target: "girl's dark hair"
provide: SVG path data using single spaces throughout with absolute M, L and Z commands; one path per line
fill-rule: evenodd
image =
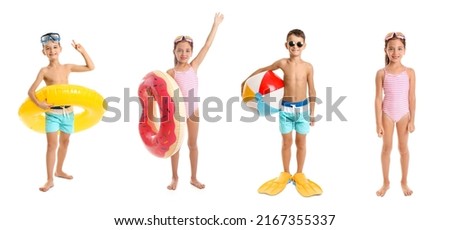
M 396 37 L 398 36 L 394 33 L 393 37 L 389 39 L 385 40 L 385 47 L 384 47 L 386 51 L 387 46 L 389 42 L 389 41 L 397 39 L 400 40 L 403 44 L 406 49 L 406 40 L 404 38 Z M 388 65 L 390 61 L 389 62 L 389 58 L 385 51 L 385 65 Z
M 173 48 L 174 54 L 174 65 L 178 64 L 177 63 L 177 59 L 175 54 L 175 50 L 178 43 L 179 45 L 179 43 L 184 41 L 189 43 L 191 48 L 191 53 L 193 49 L 193 41 L 191 42 L 192 41 L 187 41 L 185 37 L 183 36 L 182 40 L 178 41 L 174 43 L 174 50 Z

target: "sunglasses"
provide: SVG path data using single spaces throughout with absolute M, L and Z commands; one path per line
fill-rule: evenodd
M 174 41 L 175 44 L 182 41 L 186 41 L 190 43 L 193 43 L 193 39 L 189 36 L 180 35 L 182 36 L 177 36 Z
M 394 38 L 394 36 L 400 39 L 405 39 L 405 35 L 403 33 L 399 32 L 390 32 L 392 33 L 388 33 L 385 38 L 386 41 L 390 39 Z
M 293 46 L 297 45 L 297 47 L 301 48 L 303 45 L 303 43 L 299 41 L 300 42 L 295 43 L 294 41 L 289 41 L 288 44 L 290 47 L 295 47 Z
M 60 42 L 60 35 L 57 33 L 48 33 L 42 36 L 41 37 L 41 42 L 43 45 L 47 44 L 51 39 L 51 41 Z

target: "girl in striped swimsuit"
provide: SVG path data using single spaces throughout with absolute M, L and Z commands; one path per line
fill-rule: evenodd
M 213 25 L 205 43 L 195 58 L 189 62 L 192 55 L 193 45 L 193 41 L 191 37 L 187 36 L 178 36 L 174 41 L 174 48 L 173 52 L 175 57 L 175 67 L 166 72 L 173 77 L 179 86 L 181 92 L 177 94 L 184 99 L 185 103 L 188 134 L 188 146 L 190 154 L 191 170 L 191 178 L 190 183 L 201 190 L 206 186 L 197 180 L 197 174 L 198 150 L 197 141 L 199 126 L 199 113 L 198 102 L 200 101 L 198 95 L 198 85 L 197 70 L 204 59 L 215 37 L 215 35 L 219 25 L 223 19 L 223 15 L 216 12 Z M 175 190 L 178 182 L 178 173 L 179 151 L 171 156 L 172 172 L 172 182 L 166 187 L 170 190 Z
M 399 32 L 394 32 L 386 35 L 385 40 L 385 62 L 386 66 L 378 71 L 376 75 L 376 97 L 375 101 L 376 121 L 377 132 L 378 136 L 383 138 L 383 144 L 381 156 L 383 179 L 383 186 L 375 193 L 380 197 L 384 196 L 390 185 L 389 176 L 390 155 L 392 148 L 392 143 L 394 128 L 397 128 L 398 142 L 398 146 L 400 153 L 400 158 L 402 175 L 401 184 L 402 189 L 405 196 L 412 196 L 412 190 L 408 187 L 407 178 L 409 161 L 408 138 L 408 133 L 414 132 L 415 108 L 415 73 L 413 69 L 405 67 L 400 61 L 405 53 L 406 40 L 403 34 Z

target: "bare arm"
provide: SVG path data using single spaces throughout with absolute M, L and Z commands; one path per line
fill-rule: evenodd
M 168 74 L 169 74 L 173 79 L 175 75 L 173 67 L 172 69 L 170 69 L 166 71 L 167 73 Z
M 378 136 L 382 136 L 384 132 L 382 121 L 382 91 L 384 74 L 383 70 L 379 70 L 376 75 L 376 87 L 375 106 L 376 124 Z
M 259 73 L 266 71 L 271 70 L 273 71 L 278 69 L 281 68 L 281 63 L 283 60 L 284 59 L 279 59 L 281 60 L 278 60 L 272 64 L 268 66 L 258 69 L 254 72 L 241 83 L 241 94 L 242 94 L 245 83 L 249 78 Z
M 218 28 L 224 17 L 222 13 L 216 13 L 215 16 L 213 25 L 210 32 L 204 45 L 201 49 L 196 57 L 192 60 L 191 65 L 196 71 L 200 65 L 203 61 L 212 44 L 216 34 Z
M 414 124 L 415 120 L 416 102 L 415 90 L 416 82 L 415 72 L 411 67 L 408 72 L 408 75 L 410 79 L 409 99 L 409 103 L 410 119 L 408 126 L 408 128 L 409 132 L 413 132 L 415 130 L 415 126 Z
M 316 99 L 316 92 L 314 84 L 314 72 L 313 67 L 312 65 L 308 65 L 309 67 L 309 69 L 307 77 L 308 89 L 310 108 L 310 122 L 311 126 L 314 126 L 314 121 L 315 123 L 314 117 L 315 119 L 314 115 Z
M 43 101 L 42 102 L 37 99 L 35 93 L 37 88 L 40 84 L 43 81 L 45 72 L 44 68 L 42 68 L 39 72 L 35 80 L 31 86 L 28 91 L 28 95 L 32 102 L 42 109 L 46 110 L 50 108 L 50 105 Z
M 279 60 L 270 65 L 265 67 L 263 67 L 259 69 L 258 69 L 250 75 L 247 79 L 250 78 L 250 77 L 262 72 L 270 70 L 274 71 L 275 70 L 279 69 L 281 65 L 280 66 L 281 60 Z
M 84 65 L 79 65 L 69 64 L 70 71 L 73 72 L 81 72 L 90 71 L 94 69 L 95 67 L 93 62 L 88 54 L 82 45 L 74 41 L 73 40 L 72 45 L 78 52 L 80 52 L 84 59 L 86 64 Z

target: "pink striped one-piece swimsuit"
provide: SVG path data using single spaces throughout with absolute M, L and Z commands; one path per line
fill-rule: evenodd
M 383 83 L 384 97 L 382 105 L 382 110 L 392 121 L 397 122 L 404 116 L 409 113 L 409 79 L 406 69 L 398 74 L 392 74 L 384 70 L 385 74 Z
M 183 98 L 185 102 L 186 115 L 190 118 L 198 108 L 198 103 L 200 100 L 198 96 L 198 78 L 196 72 L 191 66 L 188 70 L 184 71 L 175 71 L 174 70 L 175 74 L 174 78 L 177 83 L 181 91 Z

